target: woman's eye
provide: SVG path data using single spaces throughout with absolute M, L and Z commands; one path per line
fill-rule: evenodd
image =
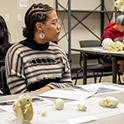
M 56 22 L 52 22 L 53 25 L 56 25 Z

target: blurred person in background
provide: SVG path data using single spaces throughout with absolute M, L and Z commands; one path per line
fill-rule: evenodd
M 123 42 L 124 40 L 124 15 L 119 15 L 116 20 L 116 22 L 112 22 L 107 24 L 104 30 L 105 30 L 104 35 L 103 33 L 102 39 L 103 43 L 101 44 L 107 44 L 108 47 L 110 42 L 110 45 L 113 41 L 113 43 L 117 41 Z M 122 82 L 124 82 L 124 60 L 118 60 L 117 64 L 121 65 L 120 66 L 121 71 L 123 75 L 122 76 Z M 104 55 L 102 60 L 105 62 L 110 62 L 111 60 L 111 56 L 105 55 Z M 108 44 L 106 43 L 109 42 Z
M 7 25 L 3 17 L 0 15 L 0 60 L 4 60 L 9 47 L 11 46 L 10 41 L 9 43 L 10 34 L 8 30 Z

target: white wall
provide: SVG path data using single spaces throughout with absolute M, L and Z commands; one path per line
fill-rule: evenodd
M 9 19 L 7 22 L 8 28 L 10 32 L 11 36 L 11 42 L 14 43 L 19 41 L 23 39 L 22 32 L 22 27 L 24 27 L 24 16 L 27 9 L 19 8 L 18 6 L 18 2 L 21 0 L 0 0 L 0 15 L 1 15 L 5 18 L 6 18 L 6 14 L 9 15 Z M 72 41 L 71 46 L 74 47 L 79 47 L 79 43 L 78 42 L 79 40 L 88 39 L 96 39 L 96 37 L 95 37 L 81 25 L 78 25 L 72 32 L 71 36 Z M 101 0 L 71 0 L 71 8 L 77 10 L 75 9 L 84 10 L 92 10 L 97 7 L 100 3 Z M 87 19 L 82 22 L 89 27 L 92 31 L 100 37 L 100 18 L 100 14 L 99 13 L 95 13 L 95 14 L 90 15 Z M 59 44 L 68 54 L 68 46 L 67 37 L 64 37 L 59 43 Z M 40 3 L 38 2 L 46 3 L 55 8 L 55 0 L 36 0 L 35 4 L 36 3 Z M 105 0 L 106 8 L 111 10 L 113 7 L 114 0 Z M 85 17 L 87 13 L 72 13 L 80 20 L 84 17 Z M 66 31 L 68 30 L 68 27 L 67 12 L 64 20 Z M 67 1 L 69 0 L 59 0 L 60 4 L 61 2 L 63 6 L 67 6 Z M 72 24 L 71 22 L 72 27 L 78 22 L 72 17 L 71 16 Z M 33 1 L 35 0 L 28 0 L 29 2 L 28 7 L 35 2 Z M 63 26 L 61 30 L 61 35 L 60 37 L 64 35 L 65 31 L 64 33 Z M 101 8 L 97 9 L 100 10 L 100 9 Z M 108 22 L 106 21 L 105 21 L 106 23 Z

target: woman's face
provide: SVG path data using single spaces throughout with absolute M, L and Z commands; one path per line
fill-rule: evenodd
M 45 42 L 54 41 L 58 41 L 59 39 L 60 29 L 61 27 L 58 23 L 58 18 L 55 10 L 51 11 L 53 12 L 48 13 L 48 17 L 49 17 L 46 22 L 42 24 L 42 31 L 45 35 L 45 38 L 43 39 Z

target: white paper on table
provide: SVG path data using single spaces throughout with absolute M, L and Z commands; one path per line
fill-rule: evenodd
M 84 100 L 88 97 L 94 94 L 94 92 L 90 93 L 91 92 L 87 92 L 81 89 L 68 90 L 56 89 L 52 89 L 54 90 L 50 90 L 43 93 L 38 96 L 44 97 L 53 98 L 60 98 L 70 100 Z
M 112 93 L 120 92 L 124 92 L 124 88 L 116 87 L 118 86 L 107 85 L 99 83 L 95 83 L 97 84 L 80 85 L 77 85 L 75 89 L 73 90 L 67 90 L 55 89 L 45 92 L 39 95 L 43 97 L 56 98 L 60 98 L 74 100 L 84 100 L 91 97 L 92 96 L 97 94 L 97 95 L 101 94 Z
M 81 85 L 77 85 L 77 87 L 79 87 L 87 91 L 88 92 L 97 92 L 97 94 L 101 94 L 102 92 L 102 94 L 111 93 L 120 92 L 124 92 L 124 88 L 119 87 L 111 85 L 107 85 L 99 83 L 94 83 L 96 84 Z
M 70 119 L 67 119 L 68 122 L 72 124 L 77 124 L 81 123 L 81 124 L 85 122 L 90 122 L 91 121 L 98 120 L 98 118 L 94 116 L 85 116 L 83 117 L 74 118 Z

